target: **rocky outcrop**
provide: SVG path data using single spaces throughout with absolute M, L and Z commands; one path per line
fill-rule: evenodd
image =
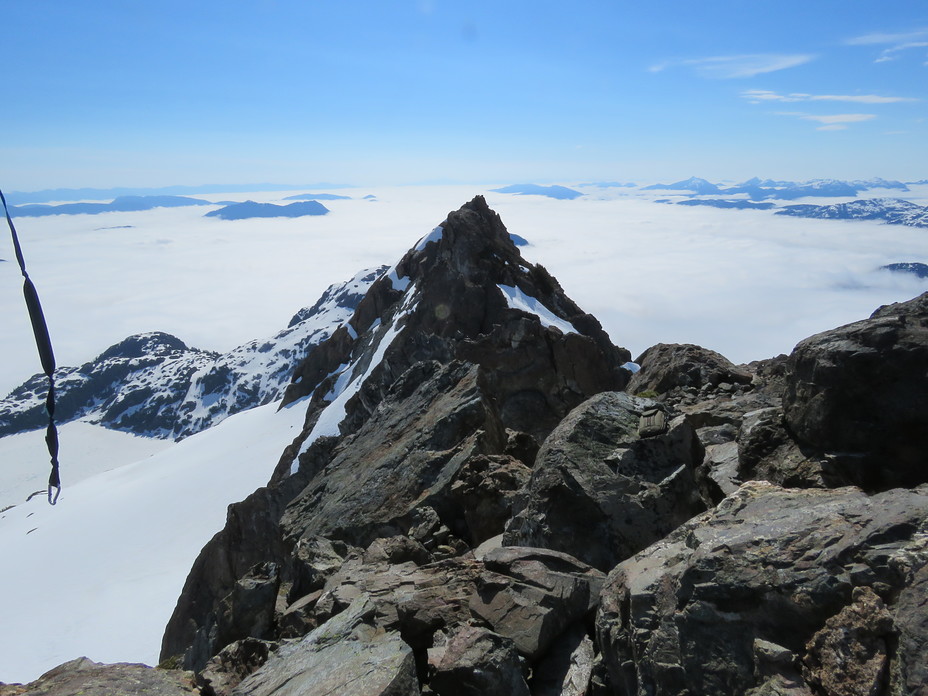
M 162 670 L 139 664 L 103 664 L 94 662 L 85 657 L 81 657 L 56 667 L 29 684 L 0 685 L 0 696 L 73 696 L 77 694 L 92 694 L 96 696 L 185 696 L 199 693 L 191 673 L 174 670 Z
M 928 562 L 928 489 L 896 490 L 869 497 L 858 489 L 796 490 L 752 481 L 712 510 L 689 522 L 643 552 L 617 566 L 608 576 L 597 621 L 597 635 L 615 693 L 743 693 L 760 685 L 757 675 L 795 682 L 801 669 L 805 682 L 826 693 L 850 693 L 833 690 L 830 681 L 848 677 L 852 661 L 856 680 L 874 687 L 852 693 L 887 693 L 884 673 L 902 674 L 912 667 L 907 657 L 923 646 L 902 633 L 895 659 L 887 649 L 901 593 Z M 759 658 L 757 640 L 769 645 L 760 653 L 783 652 L 779 658 Z M 782 668 L 774 676 L 771 660 Z
M 632 378 L 627 388 L 630 393 L 652 392 L 656 395 L 663 394 L 675 388 L 692 388 L 697 390 L 705 386 L 717 387 L 722 384 L 735 385 L 742 384 L 751 385 L 753 377 L 751 373 L 736 366 L 719 353 L 691 344 L 656 344 L 642 353 L 635 361 L 641 368 Z
M 603 571 L 653 543 L 705 508 L 696 491 L 695 468 L 702 462 L 703 452 L 692 427 L 681 417 L 671 420 L 662 433 L 645 437 L 639 431 L 643 413 L 658 406 L 655 401 L 607 391 L 592 398 L 573 410 L 545 441 L 537 458 L 530 480 L 519 496 L 516 513 L 505 531 L 503 544 L 542 547 L 569 553 Z
M 845 480 L 872 490 L 928 482 L 928 297 L 927 293 L 909 301 L 879 308 L 870 318 L 812 336 L 799 343 L 789 358 L 788 376 L 783 401 L 786 425 L 799 441 L 821 452 L 832 454 Z
M 56 373 L 56 420 L 60 423 L 78 419 L 145 436 L 180 439 L 209 428 L 232 414 L 278 400 L 291 379 L 293 363 L 304 359 L 316 345 L 330 337 L 350 316 L 368 287 L 384 269 L 363 271 L 350 281 L 330 286 L 314 306 L 299 311 L 287 328 L 268 340 L 253 340 L 223 355 L 190 347 L 176 337 L 158 331 L 129 337 L 78 368 L 62 367 Z M 42 427 L 48 423 L 44 408 L 47 377 L 38 374 L 0 401 L 0 436 Z

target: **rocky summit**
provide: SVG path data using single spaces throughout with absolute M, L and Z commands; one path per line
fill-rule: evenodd
M 928 693 L 928 297 L 881 308 L 868 319 L 808 338 L 789 355 L 740 366 L 698 345 L 658 344 L 636 358 L 613 344 L 595 319 L 581 310 L 544 268 L 524 260 L 498 217 L 479 196 L 446 219 L 371 283 L 347 320 L 294 364 L 283 401 L 306 409 L 304 428 L 281 455 L 267 485 L 229 508 L 226 526 L 205 546 L 192 569 L 163 638 L 158 693 L 281 696 L 292 694 L 556 696 L 658 694 L 893 696 Z M 0 686 L 0 693 L 53 693 L 58 683 L 119 684 L 141 667 L 74 662 L 26 686 Z M 92 693 L 131 693 L 102 687 Z

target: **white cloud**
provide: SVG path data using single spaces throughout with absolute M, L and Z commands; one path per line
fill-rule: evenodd
M 918 101 L 918 99 L 906 97 L 889 97 L 877 95 L 817 95 L 802 93 L 779 94 L 773 91 L 753 89 L 744 91 L 741 96 L 753 103 L 758 103 L 766 101 L 785 102 L 826 101 L 873 104 L 881 104 Z
M 844 42 L 848 45 L 869 45 L 892 44 L 900 45 L 928 37 L 928 27 L 910 32 L 898 33 L 874 33 L 851 38 Z
M 909 32 L 899 33 L 875 33 L 851 38 L 844 43 L 851 45 L 872 46 L 888 45 L 873 62 L 879 63 L 893 61 L 900 57 L 900 53 L 913 49 L 928 48 L 928 27 Z
M 650 72 L 659 72 L 671 67 L 679 66 L 690 67 L 701 77 L 713 79 L 726 79 L 745 78 L 798 66 L 812 61 L 816 56 L 805 54 L 747 54 L 749 55 L 718 56 L 695 59 L 668 61 L 649 67 Z
M 780 115 L 796 117 L 805 120 L 817 122 L 823 124 L 817 129 L 830 131 L 839 130 L 843 130 L 847 128 L 847 124 L 868 121 L 876 118 L 876 114 L 843 114 L 821 115 L 809 114 L 802 112 L 776 112 Z

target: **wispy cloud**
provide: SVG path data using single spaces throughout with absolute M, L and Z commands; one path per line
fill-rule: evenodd
M 874 33 L 851 38 L 846 41 L 846 45 L 873 46 L 886 45 L 874 62 L 878 63 L 896 60 L 903 52 L 914 49 L 921 49 L 928 48 L 928 28 L 922 28 L 913 31 L 898 33 Z
M 728 79 L 745 78 L 798 66 L 812 61 L 816 56 L 807 54 L 747 54 L 749 55 L 718 56 L 695 59 L 673 60 L 654 65 L 650 68 L 650 72 L 658 72 L 674 67 L 690 67 L 701 77 L 713 79 Z
M 822 124 L 816 130 L 828 131 L 843 130 L 847 128 L 847 124 L 868 121 L 876 118 L 876 114 L 843 114 L 821 115 L 809 114 L 802 112 L 776 112 L 780 115 L 795 117 L 804 120 L 813 121 Z
M 906 97 L 890 97 L 875 95 L 817 95 L 802 93 L 779 94 L 773 91 L 753 89 L 742 92 L 741 96 L 753 103 L 770 102 L 801 102 L 818 101 L 879 104 L 919 101 L 918 99 Z

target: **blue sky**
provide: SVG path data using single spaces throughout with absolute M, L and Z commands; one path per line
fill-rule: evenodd
M 238 2 L 0 0 L 0 55 L 4 69 L 0 186 L 11 191 L 62 187 L 271 182 L 301 184 L 325 181 L 365 185 L 431 182 L 495 182 L 668 181 L 695 175 L 715 180 L 758 176 L 789 179 L 882 177 L 908 180 L 928 178 L 928 3 L 918 0 L 879 3 L 824 0 L 674 2 L 391 0 L 340 1 L 244 0 Z

